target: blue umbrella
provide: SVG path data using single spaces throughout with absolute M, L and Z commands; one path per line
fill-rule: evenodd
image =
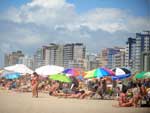
M 121 80 L 127 78 L 131 76 L 131 74 L 123 74 L 125 75 L 113 76 L 112 75 L 112 80 Z
M 95 73 L 97 76 L 97 78 L 101 78 L 107 76 L 111 75 L 110 74 L 109 72 L 102 68 L 97 68 L 99 69 L 96 69 Z
M 3 76 L 3 77 L 7 79 L 16 79 L 20 77 L 22 75 L 19 73 L 8 73 Z

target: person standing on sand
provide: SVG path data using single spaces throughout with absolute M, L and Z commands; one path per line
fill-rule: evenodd
M 32 91 L 32 97 L 34 97 L 38 98 L 38 89 L 39 79 L 39 75 L 35 72 L 34 72 L 32 77 L 34 78 L 31 79 Z

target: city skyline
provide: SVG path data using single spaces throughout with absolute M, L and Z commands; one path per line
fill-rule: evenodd
M 102 49 L 108 47 L 125 45 L 128 37 L 135 37 L 135 33 L 150 29 L 149 22 L 150 11 L 149 6 L 150 3 L 149 0 L 121 0 L 123 1 L 115 0 L 91 0 L 82 0 L 84 1 L 76 0 L 15 0 L 2 0 L 0 6 L 0 41 L 0 66 L 2 66 L 4 53 L 7 53 L 12 51 L 21 50 L 29 54 L 33 55 L 36 49 L 44 45 L 51 43 L 76 43 L 80 42 L 85 44 L 88 51 L 93 52 L 98 52 Z

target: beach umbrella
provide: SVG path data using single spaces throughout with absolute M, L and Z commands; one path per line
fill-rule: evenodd
M 112 80 L 120 80 L 128 78 L 132 75 L 130 74 L 123 74 L 125 75 L 113 76 L 112 75 Z
M 112 75 L 112 73 L 111 73 L 107 70 L 103 68 L 99 68 L 92 70 L 87 72 L 87 73 L 84 78 L 102 78 L 103 77 Z
M 69 76 L 80 76 L 80 75 L 84 76 L 85 75 L 84 71 L 80 68 L 68 68 L 70 69 L 66 69 L 61 73 L 64 73 L 68 75 Z
M 150 78 L 150 72 L 143 72 L 145 71 L 141 72 L 135 75 L 135 78 L 139 79 L 143 79 Z
M 17 65 L 7 66 L 9 67 L 4 67 L 5 70 L 10 71 L 17 72 L 23 74 L 32 74 L 33 72 L 33 70 L 32 70 L 23 64 L 15 64 Z
M 16 79 L 20 77 L 21 75 L 22 74 L 16 72 L 14 73 L 8 73 L 2 76 L 5 78 L 8 79 Z
M 96 78 L 96 75 L 95 77 L 94 73 L 96 69 L 92 69 L 94 70 L 87 71 L 85 76 L 83 77 L 86 78 Z
M 94 74 L 95 74 L 97 78 L 102 78 L 103 77 L 108 76 L 112 73 L 110 73 L 106 70 L 103 68 L 99 68 L 95 70 Z
M 150 72 L 146 72 L 144 75 L 145 80 L 146 78 L 150 78 Z
M 45 65 L 47 66 L 43 66 L 36 69 L 35 70 L 36 73 L 44 77 L 48 77 L 46 76 L 56 74 L 63 72 L 61 71 L 64 71 L 64 67 L 53 65 Z
M 113 70 L 111 70 L 115 72 L 115 76 L 110 77 L 113 79 L 111 80 L 120 80 L 128 78 L 131 76 L 131 71 L 129 69 L 125 68 L 118 68 L 118 67 L 114 69 Z
M 70 78 L 64 74 L 53 74 L 55 75 L 50 75 L 49 78 L 50 79 L 58 81 L 63 82 L 69 83 L 72 82 Z
M 114 71 L 116 76 L 124 75 L 127 74 L 131 74 L 131 71 L 126 68 L 116 68 L 111 71 Z
M 109 73 L 109 75 L 114 76 L 115 76 L 115 72 L 108 68 L 105 67 L 101 68 Z

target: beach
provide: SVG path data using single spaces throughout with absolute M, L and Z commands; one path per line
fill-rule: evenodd
M 82 99 L 84 100 L 78 99 L 69 99 L 61 98 L 50 96 L 49 95 L 45 93 L 41 93 L 39 94 L 39 98 L 32 98 L 31 93 L 22 93 L 6 91 L 0 91 L 0 113 L 113 113 L 111 112 L 118 113 L 150 113 L 150 108 L 133 108 L 135 107 L 125 108 L 114 107 L 111 105 L 117 104 L 117 101 L 115 100 L 92 100 Z

